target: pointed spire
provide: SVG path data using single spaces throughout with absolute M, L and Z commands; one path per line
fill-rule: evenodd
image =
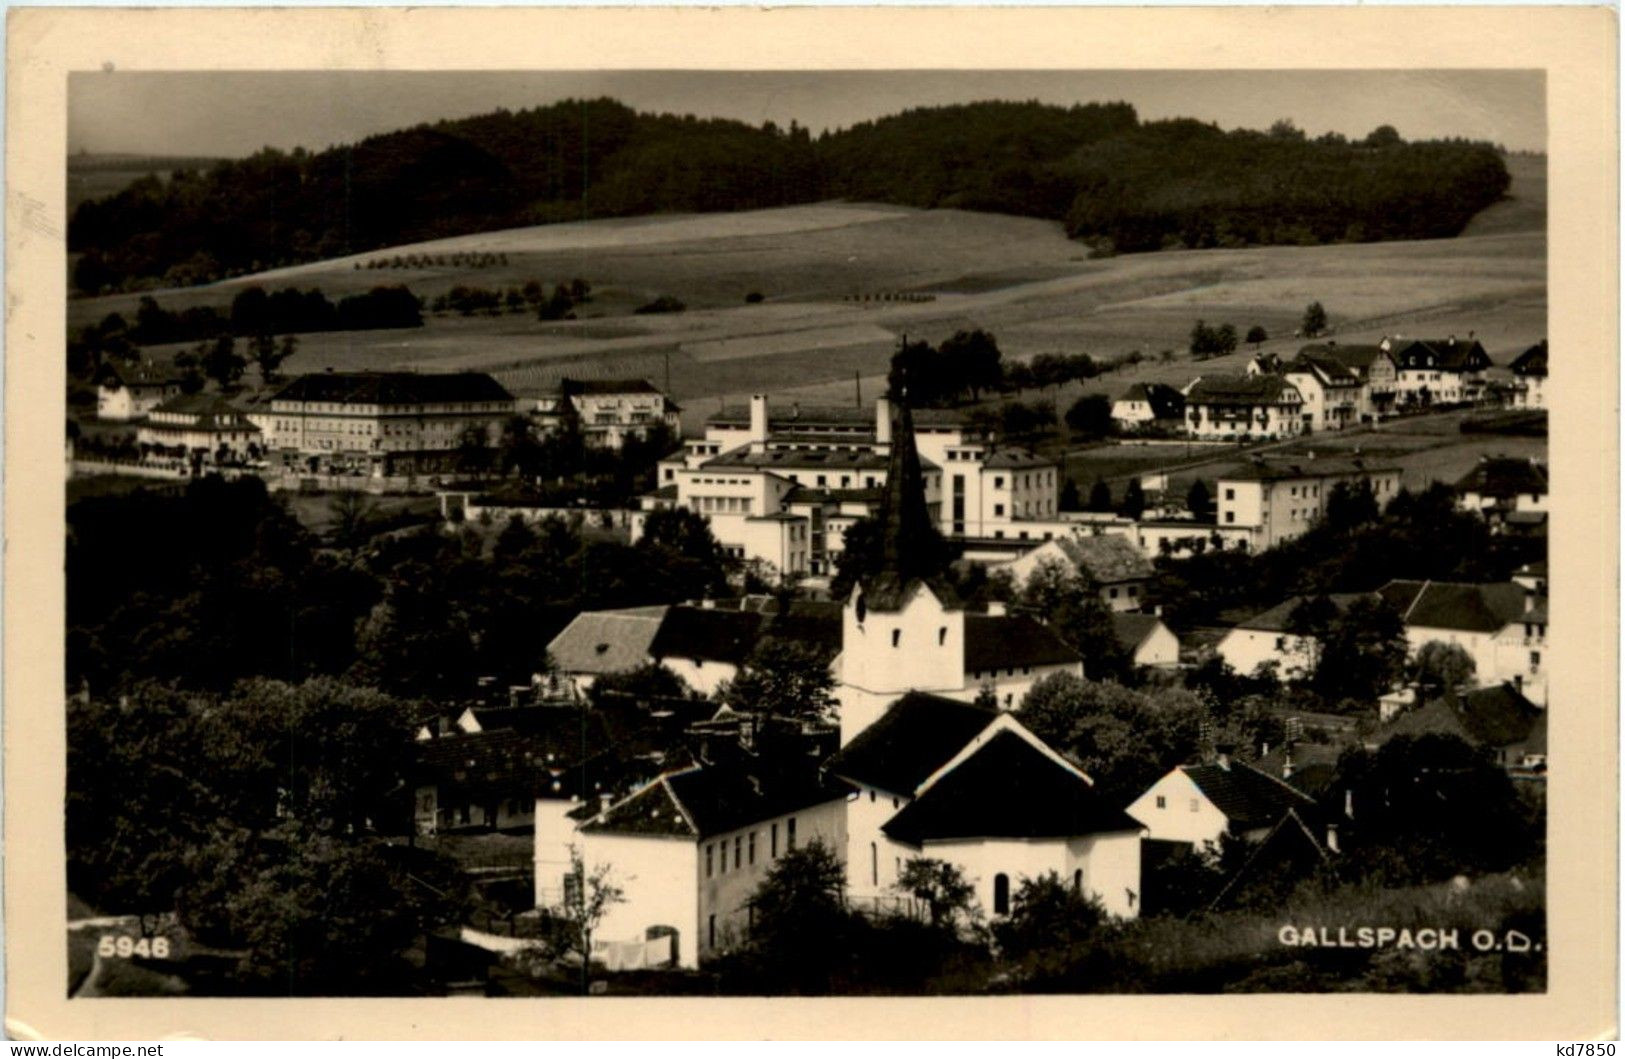
M 914 582 L 925 582 L 944 604 L 957 605 L 957 596 L 941 576 L 946 562 L 942 539 L 925 504 L 925 485 L 905 383 L 890 403 L 891 440 L 887 476 L 879 515 L 880 529 L 879 563 L 873 574 L 861 581 L 868 608 L 893 609 L 901 606 L 908 586 Z

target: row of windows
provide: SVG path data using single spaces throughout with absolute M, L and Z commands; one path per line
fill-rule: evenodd
M 753 499 L 748 497 L 695 497 L 690 500 L 692 510 L 698 513 L 734 513 L 751 515 L 753 507 Z
M 757 831 L 753 830 L 747 834 L 734 836 L 731 843 L 726 839 L 716 843 L 708 843 L 705 847 L 705 879 L 728 873 L 730 844 L 732 851 L 732 870 L 739 871 L 742 867 L 756 865 Z M 776 859 L 779 855 L 779 823 L 773 822 L 769 830 L 768 860 Z M 795 850 L 797 840 L 796 817 L 789 817 L 785 826 L 785 846 L 787 850 Z
M 1155 800 L 1156 808 L 1163 809 L 1167 809 L 1167 800 L 1166 796 L 1158 795 Z M 1189 801 L 1189 812 L 1199 812 L 1200 804 L 1198 798 L 1191 798 Z

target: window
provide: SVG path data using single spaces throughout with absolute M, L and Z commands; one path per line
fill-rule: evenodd
M 1003 480 L 1002 476 L 995 476 L 993 486 L 996 489 L 1003 488 Z
M 1073 879 L 1075 892 L 1082 893 L 1082 873 L 1081 868 L 1075 870 Z
M 995 517 L 1002 517 L 1004 514 L 1004 504 L 996 504 L 994 508 L 994 513 Z
M 792 817 L 788 819 L 786 827 L 786 843 L 788 851 L 796 849 L 796 818 Z
M 1114 600 L 1119 598 L 1119 590 L 1114 587 L 1108 590 L 1109 598 Z
M 770 836 L 770 859 L 776 859 L 778 851 L 778 825 L 776 822 L 771 825 Z
M 871 789 L 869 792 L 869 800 L 873 803 L 876 801 L 877 795 L 875 790 Z
M 705 849 L 706 868 L 705 871 L 706 878 L 711 878 L 713 875 L 713 846 L 708 844 Z
M 712 948 L 716 947 L 716 916 L 713 914 L 708 917 L 708 946 Z
M 1224 498 L 1227 500 L 1235 500 L 1235 490 L 1232 488 L 1226 488 Z
M 878 851 L 876 842 L 870 842 L 872 885 L 878 886 Z
M 1158 795 L 1155 800 L 1156 808 L 1161 809 L 1166 809 L 1166 796 Z
M 938 640 L 940 646 L 945 644 L 947 631 L 948 631 L 946 627 L 939 627 L 939 636 Z
M 742 865 L 742 836 L 736 836 L 734 840 L 734 867 L 737 871 Z
M 755 865 L 756 855 L 756 832 L 753 831 L 748 834 L 747 849 L 747 863 L 751 865 Z
M 1235 520 L 1235 512 L 1231 511 L 1227 511 L 1225 514 L 1225 519 L 1226 523 L 1234 524 Z
M 1199 811 L 1199 800 L 1196 798 L 1191 798 L 1189 802 L 1190 811 L 1194 813 Z
M 1003 873 L 997 873 L 994 879 L 994 897 L 993 902 L 995 915 L 1004 915 L 1009 913 L 1009 880 L 1007 875 Z
M 892 646 L 895 648 L 900 645 L 901 629 L 893 629 L 891 639 Z

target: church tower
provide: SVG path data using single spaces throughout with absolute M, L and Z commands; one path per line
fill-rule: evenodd
M 925 503 L 924 482 L 911 414 L 905 398 L 892 401 L 889 463 L 881 509 L 878 567 L 854 587 L 843 609 L 841 671 L 838 692 L 842 745 L 879 717 L 892 702 L 910 690 L 944 693 L 961 691 L 965 683 L 965 614 L 955 592 L 942 576 L 944 564 L 943 546 Z

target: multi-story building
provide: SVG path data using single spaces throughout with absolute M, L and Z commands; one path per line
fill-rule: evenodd
M 744 415 L 726 410 L 709 420 L 704 434 L 658 464 L 659 489 L 642 500 L 644 510 L 680 506 L 707 516 L 719 543 L 735 557 L 760 561 L 781 573 L 822 577 L 830 573 L 850 525 L 877 512 L 893 445 L 895 408 L 882 397 L 871 414 L 848 409 L 771 409 L 765 395 L 756 395 Z M 925 503 L 933 522 L 945 536 L 967 539 L 1017 539 L 1022 528 L 1058 518 L 1059 468 L 1054 461 L 977 436 L 951 413 L 922 409 L 909 434 L 920 458 Z
M 288 470 L 385 476 L 458 470 L 460 454 L 496 446 L 506 420 L 515 414 L 514 397 L 490 376 L 482 373 L 330 372 L 300 376 L 273 395 L 265 408 L 252 414 L 265 436 L 265 447 L 275 465 Z
M 653 427 L 663 426 L 674 433 L 679 429 L 680 408 L 661 391 L 644 379 L 607 379 L 575 380 L 566 378 L 560 381 L 556 391 L 537 398 L 531 416 L 542 432 L 551 432 L 560 428 L 566 418 L 573 418 L 588 445 L 619 450 L 628 438 L 646 438 Z
M 1302 432 L 1304 399 L 1301 393 L 1281 375 L 1262 373 L 1252 375 L 1199 377 L 1185 390 L 1186 419 L 1191 437 L 1201 440 L 1270 440 L 1297 436 Z
M 1361 459 L 1317 458 L 1311 452 L 1307 458 L 1294 456 L 1290 461 L 1259 458 L 1236 465 L 1217 475 L 1217 527 L 1226 534 L 1246 531 L 1249 549 L 1259 551 L 1304 534 L 1324 513 L 1331 493 L 1338 484 L 1367 483 L 1379 506 L 1389 502 L 1402 485 L 1400 468 L 1372 465 Z
M 1113 402 L 1111 417 L 1118 429 L 1125 433 L 1135 433 L 1162 425 L 1175 430 L 1182 426 L 1184 413 L 1185 397 L 1177 388 L 1163 383 L 1134 383 L 1124 394 Z
M 1470 403 L 1477 400 L 1483 392 L 1487 371 L 1492 362 L 1481 344 L 1469 333 L 1466 340 L 1458 340 L 1454 334 L 1442 340 L 1406 339 L 1402 337 L 1385 338 L 1382 344 L 1392 355 L 1398 368 L 1397 390 L 1399 404 L 1404 407 L 1426 407 Z
M 1513 386 L 1513 406 L 1519 408 L 1542 409 L 1547 408 L 1548 343 L 1545 339 L 1528 349 L 1513 361 L 1510 368 L 1515 380 Z
M 1393 413 L 1398 395 L 1398 366 L 1388 348 L 1381 344 L 1345 344 L 1329 341 L 1323 344 L 1312 344 L 1303 347 L 1299 356 L 1309 356 L 1333 361 L 1352 373 L 1360 384 L 1357 415 L 1360 422 L 1375 422 Z
M 259 452 L 262 432 L 242 413 L 219 395 L 195 394 L 174 397 L 152 408 L 137 427 L 137 443 L 152 454 L 199 458 L 221 462 L 246 460 Z
M 1283 368 L 1283 377 L 1296 388 L 1303 398 L 1302 413 L 1304 428 L 1315 431 L 1338 430 L 1361 423 L 1363 409 L 1367 403 L 1364 395 L 1365 387 L 1359 375 L 1336 358 L 1314 352 L 1300 351 L 1299 355 Z
M 163 402 L 182 395 L 181 381 L 174 372 L 149 363 L 135 364 L 108 362 L 98 372 L 97 417 L 104 421 L 125 422 L 141 419 Z
M 1477 513 L 1493 526 L 1498 526 L 1514 515 L 1545 514 L 1548 510 L 1549 481 L 1546 466 L 1537 460 L 1500 456 L 1481 456 L 1477 465 L 1455 483 L 1459 507 Z

